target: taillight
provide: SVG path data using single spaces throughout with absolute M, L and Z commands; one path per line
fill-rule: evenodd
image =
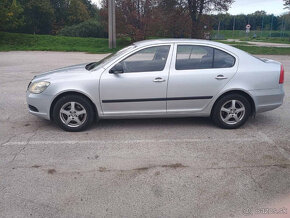
M 280 74 L 279 84 L 283 84 L 284 82 L 284 69 L 283 65 L 281 65 L 281 69 Z

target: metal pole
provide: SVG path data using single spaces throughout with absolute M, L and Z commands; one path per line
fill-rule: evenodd
M 113 4 L 113 48 L 116 48 L 116 11 L 115 0 L 111 1 L 113 2 L 112 6 Z
M 108 0 L 108 21 L 109 39 L 109 49 L 116 48 L 116 26 L 115 9 L 115 0 Z

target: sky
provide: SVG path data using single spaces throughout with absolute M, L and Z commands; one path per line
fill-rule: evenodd
M 228 12 L 229 13 L 234 15 L 243 13 L 246 14 L 252 13 L 258 10 L 263 10 L 267 12 L 268 14 L 272 14 L 279 15 L 288 11 L 283 9 L 284 8 L 283 4 L 283 0 L 235 0 L 230 9 Z M 92 0 L 93 3 L 99 4 L 101 0 Z
M 283 0 L 236 0 L 231 6 L 230 10 L 227 12 L 234 15 L 243 13 L 244 14 L 249 14 L 254 12 L 258 10 L 263 10 L 267 12 L 268 14 L 272 14 L 279 15 L 288 11 L 283 9 L 284 8 L 283 4 Z
M 102 0 L 91 0 L 91 2 L 96 4 L 99 5 L 101 1 Z

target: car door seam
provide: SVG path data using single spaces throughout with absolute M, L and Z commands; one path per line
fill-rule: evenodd
M 172 67 L 172 63 L 175 51 L 175 47 L 176 43 L 173 43 L 172 46 L 172 51 L 170 63 L 169 68 L 167 80 L 166 93 L 166 98 L 167 100 L 168 98 L 168 90 L 170 78 L 171 71 Z M 167 115 L 168 107 L 168 103 L 166 99 L 166 110 L 165 111 Z

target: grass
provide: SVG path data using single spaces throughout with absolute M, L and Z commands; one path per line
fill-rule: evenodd
M 266 30 L 262 32 L 263 31 L 251 31 L 251 32 L 247 38 L 245 31 L 246 30 L 237 30 L 234 32 L 231 30 L 221 30 L 219 34 L 221 38 L 226 39 L 238 39 L 241 41 L 245 42 L 250 41 L 255 42 L 266 42 L 275 43 L 290 44 L 290 31 L 285 31 L 285 37 L 280 37 L 281 35 L 281 31 L 272 31 Z M 218 34 L 218 30 L 217 32 L 216 30 L 212 32 L 213 35 Z M 253 37 L 255 33 L 257 36 L 258 37 L 254 38 Z M 276 37 L 270 37 L 271 34 Z
M 0 51 L 46 51 L 76 51 L 94 53 L 109 53 L 114 52 L 122 48 L 130 43 L 128 39 L 124 38 L 117 41 L 118 48 L 112 50 L 108 48 L 108 39 L 100 38 L 91 38 L 69 37 L 62 36 L 40 35 L 24 34 L 16 33 L 12 33 L 0 32 Z
M 120 49 L 130 44 L 130 39 L 126 38 L 118 39 L 117 44 L 117 48 L 112 50 L 108 48 L 108 40 L 101 38 L 90 38 L 68 37 L 62 36 L 40 35 L 23 34 L 17 33 L 12 33 L 0 32 L 0 51 L 74 51 L 94 53 L 110 53 L 115 52 Z M 238 42 L 229 42 L 221 41 L 222 43 L 226 43 L 236 47 L 252 54 L 259 54 L 282 55 L 290 55 L 290 48 L 280 48 L 264 47 L 250 46 L 246 41 Z

